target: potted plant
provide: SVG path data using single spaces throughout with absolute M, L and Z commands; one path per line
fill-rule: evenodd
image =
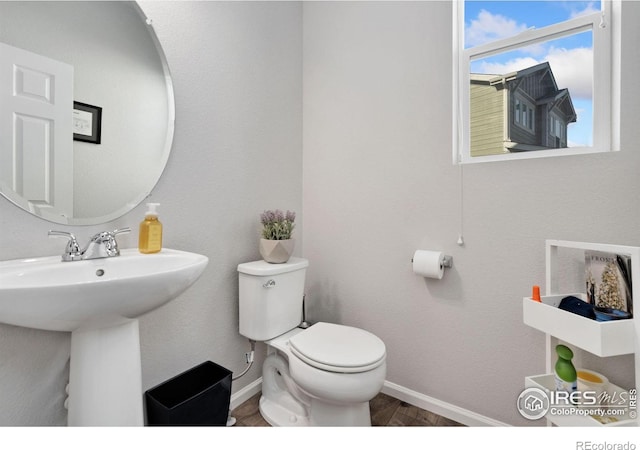
M 295 212 L 288 211 L 284 213 L 280 210 L 266 210 L 260 216 L 261 222 L 263 226 L 260 242 L 260 253 L 264 260 L 270 263 L 284 263 L 288 261 L 293 251 L 295 244 L 295 240 L 290 237 L 295 226 Z

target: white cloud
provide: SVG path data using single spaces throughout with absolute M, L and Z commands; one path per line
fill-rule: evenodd
M 596 2 L 591 1 L 584 9 L 580 10 L 572 10 L 570 16 L 572 19 L 577 17 L 594 13 L 599 12 L 602 10 L 596 6 Z
M 481 10 L 477 18 L 472 20 L 465 30 L 465 41 L 466 46 L 476 46 L 494 40 L 504 38 L 518 34 L 524 31 L 528 28 L 526 24 L 519 24 L 514 20 L 499 14 L 493 14 L 485 10 Z
M 479 66 L 482 73 L 501 75 L 521 70 L 535 65 L 541 62 L 531 57 L 521 57 L 523 58 L 518 58 L 502 63 L 482 62 Z
M 593 52 L 591 48 L 576 48 L 572 49 L 556 48 L 551 48 L 546 58 L 550 64 L 558 85 L 561 88 L 568 87 L 572 97 L 575 98 L 592 99 L 593 64 Z

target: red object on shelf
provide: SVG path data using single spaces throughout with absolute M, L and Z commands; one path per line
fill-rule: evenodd
M 538 286 L 533 286 L 532 293 L 532 300 L 539 302 L 541 302 L 540 291 L 540 287 Z

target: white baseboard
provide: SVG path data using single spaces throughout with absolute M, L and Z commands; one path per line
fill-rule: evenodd
M 415 406 L 421 408 L 450 419 L 467 426 L 512 426 L 510 425 L 490 418 L 451 404 L 417 392 L 391 382 L 385 380 L 382 390 L 383 393 Z
M 391 382 L 385 381 L 382 389 L 382 393 L 386 394 L 415 406 L 421 408 L 450 419 L 467 426 L 482 426 L 507 427 L 511 425 L 496 420 L 476 413 L 454 405 L 417 392 Z M 230 410 L 234 409 L 250 398 L 261 391 L 262 381 L 262 376 L 231 396 Z
M 230 404 L 230 411 L 234 409 L 252 397 L 256 394 L 261 391 L 262 376 L 248 385 L 241 389 L 237 392 L 231 395 Z

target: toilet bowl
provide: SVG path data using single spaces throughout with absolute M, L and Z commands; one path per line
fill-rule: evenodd
M 261 414 L 272 426 L 371 426 L 369 400 L 380 392 L 386 375 L 386 355 L 384 343 L 374 335 L 358 328 L 320 322 L 305 330 L 296 329 L 267 342 L 271 351 L 263 366 L 263 391 L 260 403 Z
M 309 263 L 306 259 L 294 257 L 284 264 L 270 264 L 263 261 L 255 261 L 238 265 L 239 279 L 239 333 L 253 341 L 264 341 L 268 346 L 268 355 L 263 366 L 262 395 L 260 401 L 260 412 L 270 425 L 281 426 L 371 426 L 369 402 L 381 389 L 386 376 L 386 349 L 383 341 L 370 332 L 349 326 L 320 322 L 305 329 L 297 328 L 302 319 L 302 305 L 305 273 Z

